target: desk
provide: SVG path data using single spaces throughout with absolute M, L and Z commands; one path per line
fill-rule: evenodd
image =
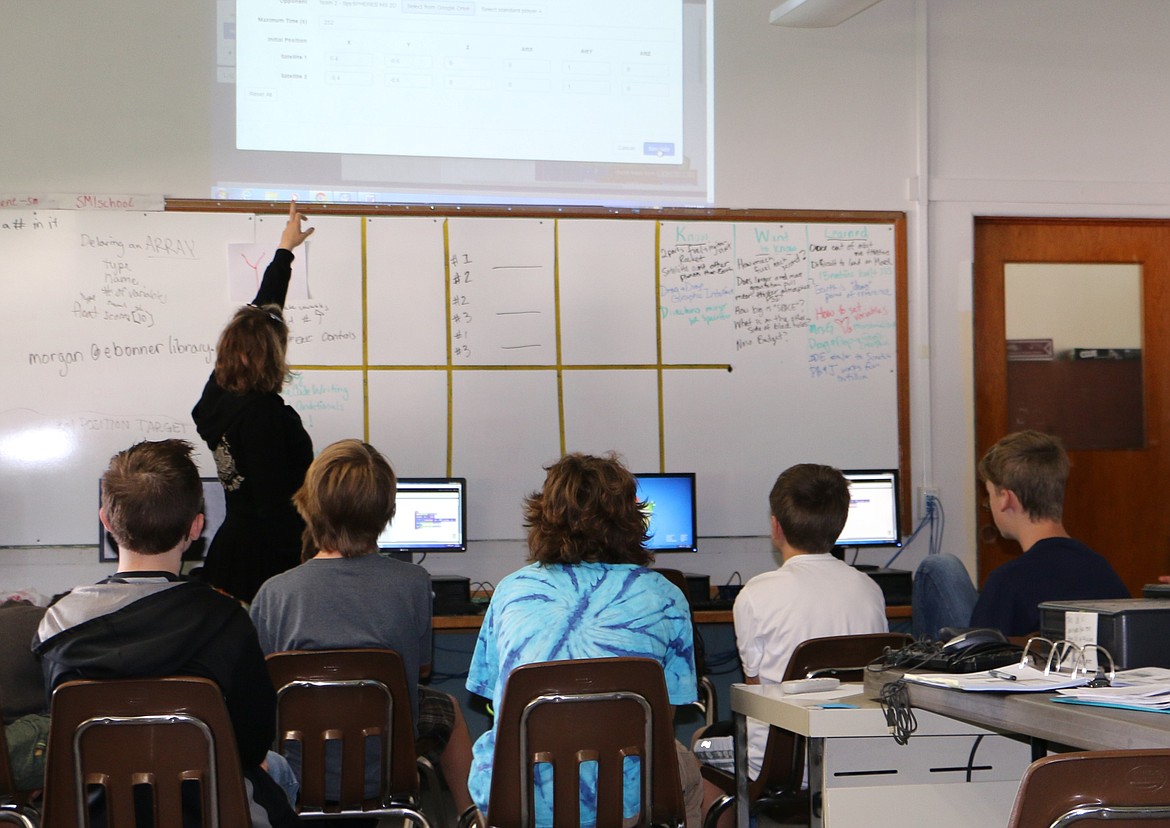
M 987 729 L 928 712 L 918 712 L 918 729 L 904 747 L 892 740 L 879 704 L 862 691 L 862 685 L 844 685 L 834 700 L 856 706 L 852 709 L 819 709 L 827 694 L 784 696 L 778 686 L 731 685 L 731 701 L 736 727 L 737 826 L 748 827 L 746 756 L 746 715 L 808 737 L 809 784 L 814 803 L 821 800 L 821 811 L 813 810 L 811 826 L 901 828 L 906 825 L 945 825 L 949 828 L 984 828 L 1007 823 L 1020 777 L 1032 758 L 1026 744 Z M 971 783 L 966 780 L 971 765 Z
M 1104 750 L 1154 748 L 1170 748 L 1170 714 L 1069 705 L 1057 705 L 1048 700 L 1052 694 L 1034 694 L 969 693 L 950 689 L 906 683 L 913 707 L 988 728 L 1020 734 L 1038 740 L 1086 750 Z M 887 671 L 883 673 L 870 672 L 865 675 L 865 689 L 871 695 L 877 695 L 883 685 L 900 677 L 902 671 Z
M 460 616 L 433 616 L 433 630 L 440 632 L 450 631 L 459 632 L 478 631 L 482 623 L 482 615 L 462 615 Z M 715 611 L 706 610 L 693 612 L 693 620 L 699 624 L 724 623 L 733 623 L 733 616 L 730 610 Z M 907 605 L 886 606 L 886 617 L 891 620 L 906 619 L 911 617 L 911 607 Z

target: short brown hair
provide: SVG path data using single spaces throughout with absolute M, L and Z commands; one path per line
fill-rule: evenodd
M 546 468 L 547 476 L 541 491 L 532 493 L 524 502 L 524 518 L 529 548 L 529 560 L 544 564 L 594 562 L 646 565 L 654 559 L 645 546 L 648 536 L 643 503 L 639 502 L 634 478 L 614 453 L 601 457 L 573 452 Z
M 121 548 L 141 554 L 159 554 L 171 550 L 186 538 L 195 518 L 203 509 L 202 486 L 197 468 L 191 457 L 193 447 L 185 441 L 170 439 L 156 442 L 141 442 L 113 456 L 101 480 L 101 504 L 110 532 Z
M 1062 442 L 1058 437 L 1032 430 L 1027 430 L 1008 434 L 991 447 L 978 464 L 978 473 L 982 481 L 989 482 L 1000 490 L 1010 490 L 1015 494 L 1025 512 L 1033 519 L 1062 520 L 1065 487 L 1070 469 L 1070 461 Z
M 288 329 L 278 304 L 261 306 L 247 305 L 239 309 L 222 331 L 218 341 L 214 374 L 216 383 L 229 392 L 241 394 L 253 391 L 266 392 L 279 392 L 290 374 L 286 356 L 288 337 Z
M 848 482 L 839 470 L 830 466 L 813 464 L 798 464 L 787 469 L 778 477 L 769 495 L 771 511 L 779 524 L 789 545 L 798 550 L 809 553 L 823 553 L 831 551 L 846 524 L 850 501 Z
M 393 518 L 396 510 L 396 475 L 388 462 L 373 446 L 355 439 L 344 439 L 328 446 L 310 463 L 302 487 L 293 495 L 293 503 L 306 523 L 307 538 L 317 550 L 337 551 L 346 557 L 356 557 L 376 551 L 378 535 Z

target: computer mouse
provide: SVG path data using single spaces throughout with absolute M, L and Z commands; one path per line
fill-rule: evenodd
M 957 632 L 953 630 L 945 629 L 941 632 L 956 633 L 946 640 L 942 648 L 942 653 L 947 655 L 964 652 L 972 647 L 989 644 L 1006 644 L 1006 638 L 999 630 L 991 628 L 973 628 Z

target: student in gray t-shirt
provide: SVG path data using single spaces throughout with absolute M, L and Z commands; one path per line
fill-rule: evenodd
M 423 567 L 377 555 L 376 539 L 395 514 L 396 477 L 387 460 L 372 446 L 351 438 L 327 446 L 311 464 L 293 502 L 307 525 L 303 564 L 271 578 L 262 585 L 250 608 L 263 652 L 349 648 L 389 648 L 401 654 L 410 684 L 427 677 L 430 671 L 432 623 L 430 577 Z M 460 707 L 452 696 L 419 684 L 411 705 L 416 728 L 416 750 L 441 768 L 459 811 L 472 807 L 467 782 L 471 761 L 471 741 Z

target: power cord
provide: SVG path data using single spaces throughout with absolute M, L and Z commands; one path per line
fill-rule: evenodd
M 966 769 L 966 782 L 972 782 L 973 772 L 975 768 L 974 763 L 975 756 L 980 745 L 985 735 L 980 734 L 975 739 L 968 758 Z
M 941 550 L 943 534 L 945 527 L 945 512 L 940 499 L 934 495 L 928 495 L 925 499 L 926 512 L 912 532 L 895 554 L 884 564 L 885 568 L 889 568 L 894 562 L 918 536 L 923 529 L 929 527 L 928 538 L 928 555 L 938 554 Z
M 905 683 L 901 680 L 886 683 L 882 688 L 879 697 L 879 701 L 887 724 L 895 742 L 900 745 L 907 745 L 910 735 L 917 730 L 917 722 L 910 703 L 907 689 Z

